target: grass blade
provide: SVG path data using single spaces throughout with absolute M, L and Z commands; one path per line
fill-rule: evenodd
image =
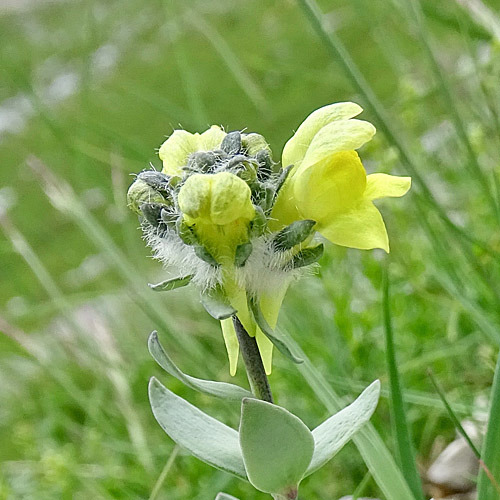
M 41 261 L 34 250 L 25 238 L 9 220 L 5 215 L 0 218 L 0 226 L 10 239 L 16 251 L 22 256 L 52 300 L 60 313 L 81 336 L 85 337 L 87 333 L 71 314 L 72 308 L 59 286 Z M 113 366 L 113 360 L 109 360 L 109 366 L 107 373 L 115 389 L 120 406 L 126 417 L 127 427 L 131 443 L 135 448 L 140 461 L 146 470 L 150 468 L 152 460 L 148 447 L 145 433 L 131 399 L 131 395 L 125 380 L 125 375 L 117 365 Z M 81 398 L 81 392 L 78 388 L 74 395 L 74 389 L 70 389 L 69 393 L 82 403 L 82 408 L 86 408 Z M 54 372 L 54 378 L 59 381 L 56 374 Z M 42 366 L 46 367 L 46 363 L 41 362 Z M 64 383 L 64 387 L 69 389 L 68 385 Z M 76 394 L 80 395 L 77 399 Z
M 198 81 L 192 69 L 195 66 L 189 62 L 183 47 L 179 44 L 173 52 L 181 77 L 183 80 L 183 87 L 185 90 L 187 96 L 187 100 L 189 107 L 191 117 L 192 116 L 197 128 L 201 129 L 210 123 L 210 118 L 198 86 Z
M 394 431 L 398 454 L 400 463 L 408 484 L 416 498 L 423 500 L 423 494 L 421 481 L 418 473 L 415 459 L 415 455 L 405 411 L 399 374 L 396 360 L 390 304 L 389 287 L 389 277 L 387 268 L 384 274 L 383 293 L 383 305 L 385 329 L 386 351 L 386 356 L 390 387 L 390 404 Z
M 486 436 L 482 451 L 482 461 L 486 469 L 483 467 L 480 472 L 478 483 L 478 500 L 498 500 L 500 497 L 500 490 L 498 483 L 500 480 L 500 356 L 499 354 L 497 362 L 490 399 L 490 409 L 488 425 Z
M 439 385 L 431 370 L 429 368 L 428 374 L 434 387 L 447 411 L 449 416 L 458 432 L 460 433 L 467 443 L 478 459 L 480 459 L 480 453 L 468 435 L 455 414 L 452 409 L 446 398 L 442 389 Z
M 496 15 L 495 11 L 490 8 L 480 0 L 455 0 L 463 9 L 469 13 L 471 19 L 475 21 L 480 26 L 498 40 L 500 40 L 500 18 Z
M 474 151 L 463 120 L 459 113 L 452 91 L 446 78 L 436 58 L 434 49 L 431 43 L 429 34 L 426 29 L 424 16 L 418 4 L 415 0 L 409 0 L 410 14 L 412 20 L 416 22 L 419 37 L 427 55 L 428 60 L 437 82 L 441 93 L 445 101 L 458 136 L 465 149 L 468 158 L 468 162 L 464 162 L 466 166 L 470 168 L 471 176 L 475 176 L 482 187 L 483 191 L 491 206 L 494 215 L 498 215 L 497 205 L 494 197 L 491 191 L 490 182 L 482 170 L 475 152 Z
M 481 469 L 479 474 L 484 474 L 488 479 L 490 485 L 500 494 L 500 486 L 485 462 L 481 457 L 481 454 L 465 430 L 446 399 L 444 392 L 438 383 L 431 370 L 429 368 L 428 374 L 434 387 L 447 411 L 449 416 L 457 430 L 465 440 L 477 458 Z M 497 496 L 492 497 L 487 497 L 493 500 L 498 500 Z M 478 500 L 481 500 L 482 496 L 478 496 Z
M 376 482 L 385 496 L 386 500 L 409 500 L 415 498 L 404 477 L 382 439 L 371 423 L 367 422 L 353 437 L 353 440 Z M 298 356 L 305 361 L 296 367 L 318 398 L 329 411 L 333 413 L 339 411 L 345 404 L 340 396 L 335 392 L 299 346 L 288 334 L 287 342 Z
M 371 479 L 371 475 L 369 471 L 368 471 L 363 478 L 357 487 L 352 496 L 352 500 L 359 500 L 361 494 L 362 495 L 363 494 L 367 486 Z

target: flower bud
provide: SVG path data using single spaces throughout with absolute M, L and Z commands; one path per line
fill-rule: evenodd
M 214 166 L 217 160 L 215 154 L 211 151 L 206 152 L 204 151 L 199 151 L 191 155 L 188 161 L 188 169 L 199 172 L 208 173 Z
M 160 216 L 162 209 L 162 205 L 158 203 L 142 203 L 140 207 L 141 212 L 147 222 L 156 228 L 160 224 L 161 220 Z
M 145 182 L 152 188 L 159 192 L 163 195 L 168 197 L 170 187 L 172 178 L 165 174 L 161 172 L 154 170 L 146 170 L 138 173 L 137 179 Z
M 156 203 L 165 205 L 169 205 L 170 203 L 162 194 L 155 189 L 147 182 L 139 178 L 130 186 L 127 195 L 127 203 L 128 207 L 139 215 L 143 215 L 140 208 L 143 203 Z
M 271 150 L 267 142 L 263 136 L 254 132 L 249 134 L 242 134 L 241 137 L 242 147 L 246 152 L 248 156 L 256 156 L 259 151 L 264 150 L 268 151 L 271 155 Z
M 269 178 L 273 170 L 273 163 L 270 151 L 271 150 L 263 149 L 258 151 L 255 157 L 259 165 L 258 175 L 260 180 L 265 180 Z
M 241 151 L 242 143 L 241 133 L 239 131 L 235 131 L 227 134 L 224 138 L 221 144 L 221 149 L 230 155 L 234 155 L 239 153 Z
M 234 157 L 228 162 L 227 166 L 228 170 L 229 170 L 243 180 L 248 183 L 255 181 L 257 177 L 257 165 L 254 161 L 243 155 L 234 155 Z

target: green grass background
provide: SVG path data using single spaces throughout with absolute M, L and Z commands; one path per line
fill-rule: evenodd
M 421 180 L 404 199 L 380 201 L 391 239 L 391 256 L 329 246 L 318 271 L 291 286 L 279 320 L 336 390 L 351 399 L 373 379 L 380 378 L 387 392 L 382 306 L 382 267 L 388 266 L 391 278 L 391 302 L 397 355 L 419 464 L 426 468 L 437 439 L 451 439 L 455 432 L 425 372 L 431 366 L 459 416 L 471 416 L 491 385 L 500 336 L 499 122 L 500 20 L 497 1 L 479 2 L 479 13 L 460 6 L 463 2 L 339 0 L 320 2 L 327 28 L 336 33 L 387 111 L 387 120 L 412 158 L 409 166 L 360 91 L 318 38 L 298 4 L 292 0 L 192 1 L 76 0 L 58 3 L 32 2 L 9 8 L 0 4 L 0 195 L 2 210 L 0 258 L 0 499 L 148 499 L 174 447 L 151 415 L 146 390 L 148 377 L 156 375 L 178 394 L 236 427 L 239 407 L 196 394 L 161 372 L 147 353 L 146 338 L 155 328 L 177 363 L 191 375 L 229 381 L 228 364 L 218 324 L 204 313 L 194 290 L 187 288 L 163 295 L 151 293 L 145 284 L 168 276 L 144 246 L 135 216 L 125 208 L 125 193 L 133 174 L 151 164 L 160 167 L 155 150 L 175 127 L 200 132 L 213 123 L 264 134 L 278 159 L 284 143 L 310 111 L 331 102 L 353 100 L 366 108 L 361 118 L 374 122 L 380 132 L 361 152 L 367 170 L 404 175 L 414 169 Z M 156 499 L 212 499 L 221 489 L 242 499 L 266 499 L 247 485 L 180 452 L 175 459 Z M 306 500 L 334 499 L 354 491 L 367 470 L 352 443 L 329 464 L 302 484 L 301 495 Z M 328 416 L 294 366 L 277 353 L 271 382 L 278 401 L 313 427 Z M 394 450 L 387 399 L 383 397 L 373 421 L 390 449 Z M 365 494 L 380 495 L 374 481 L 368 482 Z M 246 384 L 242 365 L 235 382 Z M 53 190 L 63 180 L 67 190 Z M 50 174 L 58 177 L 47 187 Z

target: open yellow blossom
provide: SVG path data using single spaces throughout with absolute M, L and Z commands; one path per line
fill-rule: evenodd
M 349 247 L 363 249 L 381 248 L 388 252 L 389 246 L 387 232 L 381 214 L 372 202 L 379 197 L 401 197 L 410 189 L 411 181 L 410 177 L 399 177 L 383 174 L 367 175 L 356 150 L 372 138 L 376 130 L 370 123 L 353 118 L 363 110 L 357 104 L 347 102 L 329 105 L 315 111 L 303 122 L 295 134 L 284 147 L 282 166 L 294 165 L 281 191 L 272 211 L 272 217 L 278 224 L 285 225 L 295 220 L 312 219 L 317 222 L 315 229 L 333 243 Z

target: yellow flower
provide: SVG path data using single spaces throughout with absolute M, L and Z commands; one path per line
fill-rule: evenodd
M 275 220 L 275 226 L 285 225 L 295 220 L 312 219 L 317 222 L 315 229 L 334 244 L 361 249 L 381 248 L 389 252 L 388 235 L 381 215 L 372 200 L 384 197 L 401 197 L 409 190 L 412 180 L 408 177 L 399 177 L 378 173 L 367 176 L 356 150 L 372 138 L 376 130 L 369 122 L 353 119 L 363 109 L 354 103 L 336 103 L 319 109 L 308 116 L 285 146 L 282 157 L 282 167 L 293 166 L 288 178 L 281 190 L 270 217 Z
M 183 218 L 187 225 L 192 228 L 199 240 L 217 260 L 228 258 L 227 262 L 234 260 L 234 254 L 237 246 L 248 240 L 248 226 L 256 211 L 251 201 L 251 191 L 248 185 L 240 178 L 229 172 L 221 172 L 216 174 L 194 174 L 187 178 L 180 190 L 178 196 L 178 204 L 183 214 Z
M 163 168 L 162 172 L 171 176 L 182 176 L 182 167 L 186 166 L 188 158 L 191 154 L 200 151 L 208 151 L 213 150 L 219 147 L 226 134 L 220 127 L 213 125 L 212 127 L 201 134 L 198 133 L 192 134 L 184 130 L 175 130 L 171 136 L 162 144 L 159 150 L 159 156 L 163 163 Z
M 231 315 L 236 314 L 249 335 L 256 339 L 266 372 L 271 373 L 273 344 L 289 357 L 293 356 L 272 332 L 276 325 L 280 308 L 289 284 L 300 273 L 297 269 L 315 262 L 321 255 L 322 245 L 311 246 L 315 230 L 335 244 L 362 249 L 381 248 L 389 252 L 387 232 L 382 217 L 372 201 L 379 198 L 404 195 L 410 187 L 411 178 L 377 174 L 367 175 L 356 151 L 373 137 L 375 129 L 369 122 L 354 119 L 363 110 L 355 103 L 337 103 L 316 110 L 301 125 L 285 146 L 282 156 L 282 168 L 291 167 L 284 184 L 285 172 L 277 175 L 269 146 L 262 135 L 235 131 L 227 134 L 216 125 L 200 134 L 177 129 L 160 147 L 159 156 L 163 163 L 163 172 L 145 171 L 140 173 L 128 192 L 128 205 L 139 215 L 146 238 L 158 259 L 181 270 L 181 275 L 200 288 L 207 311 L 220 321 L 229 357 L 231 375 L 235 374 L 238 360 L 239 346 Z

